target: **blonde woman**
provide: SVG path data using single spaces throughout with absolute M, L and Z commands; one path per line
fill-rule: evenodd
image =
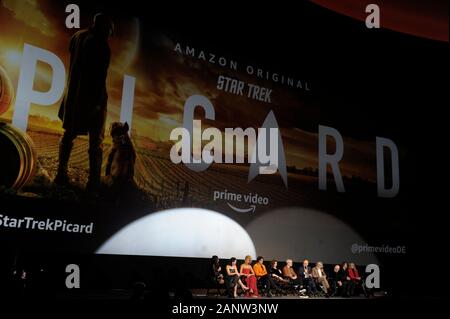
M 251 256 L 246 256 L 243 264 L 241 264 L 240 269 L 240 275 L 242 276 L 243 280 L 248 287 L 250 289 L 246 292 L 245 296 L 248 297 L 259 297 L 257 286 L 257 279 L 253 270 L 251 263 L 252 259 Z

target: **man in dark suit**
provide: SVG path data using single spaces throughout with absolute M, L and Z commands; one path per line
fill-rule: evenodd
M 317 294 L 317 289 L 314 280 L 313 280 L 311 267 L 309 266 L 309 262 L 306 258 L 300 267 L 298 272 L 300 277 L 302 278 L 303 284 L 306 288 L 308 292 L 309 295 L 313 295 Z
M 77 32 L 72 36 L 69 47 L 70 55 L 70 66 L 66 91 L 58 114 L 63 123 L 65 131 L 60 143 L 58 171 L 54 182 L 60 185 L 69 184 L 69 179 L 67 173 L 68 163 L 73 145 L 73 140 L 79 135 L 89 135 L 89 178 L 87 186 L 88 191 L 96 192 L 100 183 L 100 179 L 102 160 L 102 145 L 106 117 L 107 105 L 106 79 L 110 61 L 110 49 L 108 41 L 113 32 L 113 24 L 109 17 L 99 12 L 94 18 L 92 27 Z

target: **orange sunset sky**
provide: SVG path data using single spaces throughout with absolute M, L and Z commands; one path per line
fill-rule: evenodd
M 209 98 L 215 107 L 216 118 L 214 122 L 204 122 L 205 126 L 214 126 L 220 129 L 227 127 L 260 127 L 269 111 L 273 109 L 281 130 L 288 165 L 294 165 L 299 168 L 310 167 L 317 168 L 318 132 L 308 132 L 297 126 L 296 115 L 299 108 L 314 107 L 303 100 L 301 94 L 307 94 L 292 88 L 283 87 L 267 81 L 260 81 L 240 71 L 234 71 L 194 58 L 178 54 L 174 49 L 176 42 L 183 43 L 183 39 L 173 39 L 163 34 L 144 34 L 139 19 L 131 17 L 114 17 L 116 34 L 111 40 L 112 57 L 107 82 L 109 98 L 107 128 L 110 122 L 119 120 L 123 75 L 127 74 L 136 77 L 133 120 L 133 138 L 145 137 L 155 142 L 168 142 L 171 129 L 182 125 L 183 107 L 187 98 L 193 94 L 200 94 Z M 21 58 L 24 42 L 50 51 L 57 55 L 67 67 L 69 59 L 68 48 L 70 37 L 75 31 L 66 28 L 64 6 L 55 2 L 34 0 L 3 0 L 0 5 L 0 65 L 6 70 L 16 90 L 19 73 Z M 348 176 L 356 175 L 372 181 L 376 180 L 375 161 L 375 143 L 360 140 L 344 137 L 345 152 L 341 167 L 342 173 Z M 218 75 L 227 75 L 245 81 L 273 88 L 272 104 L 270 104 L 236 96 L 216 89 Z M 51 106 L 32 105 L 30 112 L 47 118 L 54 123 L 52 129 L 58 129 L 58 114 L 59 102 Z M 51 70 L 47 65 L 39 64 L 34 89 L 44 91 L 49 89 L 51 76 Z M 14 101 L 9 110 L 0 117 L 6 120 L 11 120 Z M 92 17 L 96 12 L 85 12 L 84 16 Z M 82 27 L 87 27 L 89 19 L 84 18 Z M 234 59 L 238 61 L 239 51 L 236 47 Z M 320 119 L 310 119 L 315 122 L 320 123 Z M 150 44 L 143 46 L 144 41 Z

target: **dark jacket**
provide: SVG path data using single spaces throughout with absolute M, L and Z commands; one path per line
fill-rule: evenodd
M 302 264 L 299 269 L 298 273 L 301 278 L 305 278 L 305 270 Z M 312 273 L 311 268 L 309 265 L 307 268 L 307 273 L 308 273 L 310 278 L 312 277 Z
M 85 135 L 91 129 L 103 130 L 106 117 L 107 96 L 106 85 L 107 72 L 110 61 L 110 49 L 106 38 L 98 34 L 92 29 L 80 30 L 72 36 L 69 49 L 70 53 L 70 65 L 66 89 L 62 103 L 58 114 L 63 123 L 63 128 L 67 131 L 75 135 Z
M 337 280 L 340 281 L 344 282 L 347 281 L 347 270 L 340 269 L 337 276 Z
M 328 278 L 330 280 L 338 282 L 336 281 L 342 281 L 342 279 L 341 270 L 340 270 L 337 272 L 336 272 L 333 270 L 330 274 Z

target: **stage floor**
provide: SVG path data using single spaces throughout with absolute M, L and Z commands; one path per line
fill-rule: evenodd
M 385 295 L 381 293 L 377 293 L 369 298 L 362 295 L 351 297 L 311 297 L 307 298 L 296 295 L 276 296 L 271 297 L 261 296 L 257 298 L 250 298 L 242 296 L 235 298 L 230 298 L 225 295 L 225 291 L 221 289 L 221 295 L 215 294 L 217 291 L 210 290 L 208 295 L 206 289 L 195 289 L 174 291 L 150 290 L 146 290 L 139 292 L 129 289 L 92 290 L 76 289 L 71 290 L 53 291 L 36 291 L 28 290 L 21 294 L 16 296 L 19 299 L 35 300 L 33 299 L 67 301 L 86 300 L 123 301 L 135 299 L 139 299 L 178 300 L 217 301 L 217 302 L 240 301 L 252 301 L 262 300 L 266 301 L 275 300 L 288 300 L 292 301 L 297 300 L 331 300 L 335 301 L 340 300 L 362 300 L 385 299 Z M 7 297 L 13 297 L 10 293 Z
M 363 295 L 351 297 L 342 297 L 338 296 L 334 297 L 301 297 L 297 295 L 276 296 L 270 297 L 261 296 L 257 298 L 249 298 L 241 296 L 236 298 L 230 298 L 225 295 L 225 290 L 221 289 L 219 296 L 216 289 L 210 290 L 208 295 L 206 289 L 190 289 L 193 299 L 208 299 L 231 300 L 236 300 L 234 299 L 243 300 L 265 299 L 270 300 L 282 299 L 291 300 L 318 300 L 322 299 L 327 300 L 332 300 L 336 299 L 337 300 L 341 299 L 345 300 L 352 299 L 368 299 Z M 369 299 L 380 298 L 384 297 L 384 293 L 380 292 L 369 298 Z

